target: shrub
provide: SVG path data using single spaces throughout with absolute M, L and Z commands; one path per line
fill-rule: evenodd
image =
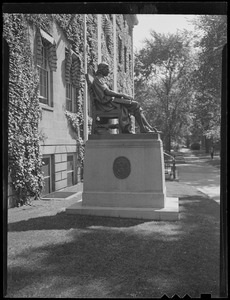
M 190 148 L 191 146 L 191 150 L 200 150 L 200 144 L 197 142 L 196 141 L 195 143 L 191 144 Z

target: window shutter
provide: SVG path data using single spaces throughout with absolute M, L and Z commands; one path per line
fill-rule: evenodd
M 42 39 L 41 34 L 39 30 L 37 30 L 37 39 L 36 37 L 37 43 L 37 50 L 36 48 L 37 52 L 36 50 L 37 56 L 37 64 L 40 65 L 42 64 Z
M 80 63 L 79 59 L 73 59 L 71 67 L 71 73 L 72 83 L 74 86 L 75 87 L 79 87 L 80 79 Z
M 70 82 L 70 71 L 72 63 L 72 56 L 69 50 L 67 48 L 66 50 L 65 65 L 65 78 L 66 82 Z
M 81 61 L 79 57 L 75 52 L 71 51 L 72 55 L 71 75 L 72 83 L 75 88 L 80 88 L 81 77 L 82 73 L 81 68 Z
M 57 55 L 56 44 L 53 38 L 41 29 L 38 29 L 37 32 L 37 64 L 41 64 L 42 56 L 42 44 L 43 46 L 42 38 L 44 42 L 45 41 L 46 44 L 48 49 L 48 60 L 51 71 L 56 71 L 57 67 Z
M 107 48 L 111 54 L 112 43 L 113 44 L 112 38 L 113 32 L 111 23 L 107 16 L 105 14 L 103 21 L 103 28 L 105 36 L 105 40 L 106 42 Z
M 57 67 L 57 57 L 56 44 L 55 42 L 52 44 L 49 43 L 48 48 L 48 60 L 51 71 L 56 71 Z

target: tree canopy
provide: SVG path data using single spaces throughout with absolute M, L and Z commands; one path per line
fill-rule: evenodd
M 194 116 L 193 135 L 202 135 L 212 143 L 214 143 L 220 140 L 221 105 L 221 86 L 222 50 L 227 40 L 227 20 L 225 15 L 210 16 L 204 15 L 206 16 L 199 16 L 194 20 L 195 28 L 203 31 L 203 35 L 198 44 L 200 50 L 198 58 L 198 66 L 193 75 L 193 84 L 195 92 L 195 99 L 193 109 Z M 208 152 L 208 147 L 211 143 L 206 143 L 206 149 Z
M 152 125 L 157 127 L 162 133 L 162 137 L 165 149 L 170 151 L 173 143 L 184 143 L 188 135 L 192 141 L 199 141 L 204 137 L 213 141 L 217 141 L 220 136 L 221 84 L 221 59 L 222 49 L 226 41 L 227 25 L 226 16 L 204 16 L 200 15 L 195 17 L 193 22 L 196 30 L 193 32 L 185 30 L 177 32 L 173 34 L 161 34 L 157 33 L 153 30 L 151 33 L 151 38 L 145 40 L 144 46 L 139 52 L 135 53 L 135 83 L 136 99 L 141 102 Z
M 174 34 L 159 34 L 154 31 L 151 32 L 152 39 L 145 41 L 145 48 L 141 49 L 136 55 L 135 74 L 136 96 L 143 105 L 150 120 L 153 123 L 162 131 L 162 136 L 166 150 L 171 151 L 171 141 L 178 141 L 184 135 L 190 121 L 190 117 L 188 113 L 190 109 L 190 104 L 193 97 L 193 92 L 191 88 L 191 74 L 195 66 L 195 57 L 191 50 L 192 45 L 189 31 L 178 32 Z

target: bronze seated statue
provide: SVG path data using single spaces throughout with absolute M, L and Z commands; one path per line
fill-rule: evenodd
M 98 69 L 95 74 L 90 75 L 86 74 L 86 78 L 92 102 L 92 133 L 101 133 L 105 130 L 118 128 L 120 133 L 132 134 L 131 125 L 131 120 L 130 115 L 134 116 L 140 128 L 140 133 L 149 133 L 158 132 L 156 128 L 150 126 L 145 117 L 139 103 L 133 99 L 133 97 L 126 94 L 116 92 L 110 89 L 105 80 L 105 78 L 109 73 L 109 65 L 103 62 L 98 65 Z M 118 119 L 120 123 L 116 124 L 108 124 L 107 121 L 109 119 Z

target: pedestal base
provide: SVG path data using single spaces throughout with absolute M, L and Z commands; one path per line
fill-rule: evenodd
M 177 220 L 179 216 L 179 207 L 177 198 L 166 198 L 166 192 L 164 172 L 163 144 L 158 133 L 152 134 L 141 134 L 95 135 L 91 135 L 86 143 L 85 154 L 84 179 L 82 197 L 82 201 L 65 210 L 68 213 L 103 216 L 160 220 Z
M 66 214 L 87 215 L 101 216 L 112 217 L 129 218 L 140 219 L 160 221 L 175 221 L 179 219 L 179 203 L 178 198 L 172 198 L 166 197 L 165 204 L 165 208 L 148 208 L 126 207 L 115 207 L 83 206 L 81 200 L 68 208 L 66 208 Z

